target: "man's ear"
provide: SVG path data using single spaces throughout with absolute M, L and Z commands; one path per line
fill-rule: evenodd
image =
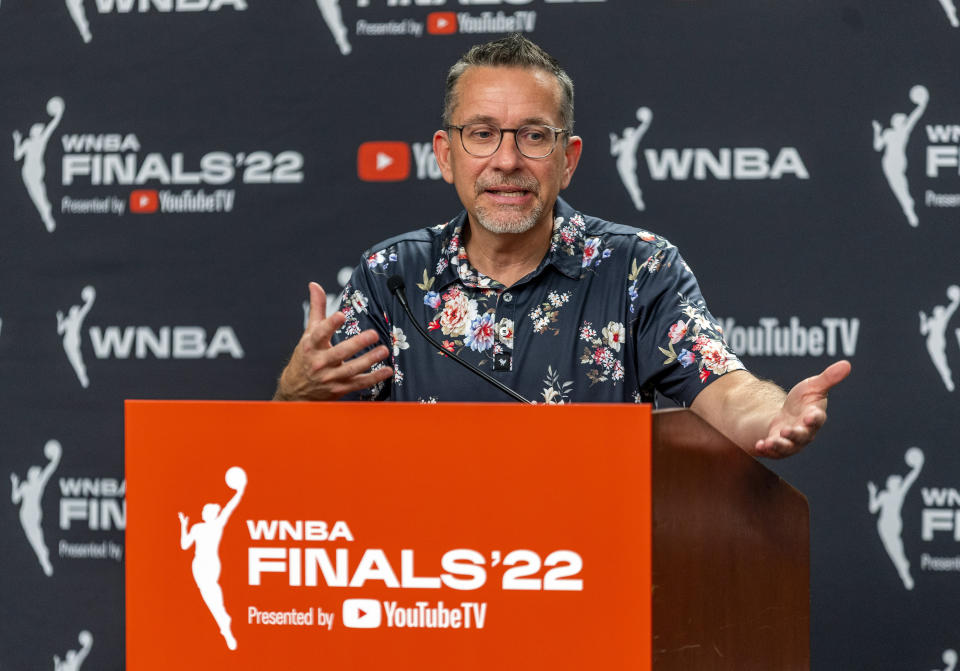
M 451 164 L 451 144 L 448 130 L 437 130 L 433 137 L 433 150 L 443 178 L 449 184 L 453 184 L 453 172 Z
M 565 188 L 569 185 L 578 164 L 582 151 L 582 139 L 578 136 L 571 136 L 569 140 L 564 148 L 565 162 L 563 177 L 561 188 Z

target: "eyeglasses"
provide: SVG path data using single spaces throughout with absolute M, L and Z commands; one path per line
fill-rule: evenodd
M 488 157 L 494 154 L 500 147 L 504 133 L 513 132 L 517 148 L 523 156 L 533 159 L 545 158 L 553 152 L 559 138 L 568 130 L 545 125 L 525 125 L 515 129 L 499 128 L 489 123 L 471 123 L 463 125 L 450 125 L 445 127 L 446 130 L 455 129 L 459 131 L 463 148 L 469 154 L 475 157 Z

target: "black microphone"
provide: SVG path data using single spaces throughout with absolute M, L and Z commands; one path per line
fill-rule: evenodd
M 398 275 L 394 275 L 387 279 L 387 288 L 398 300 L 406 314 L 414 326 L 423 337 L 440 352 L 458 363 L 519 402 L 533 405 L 534 403 L 481 370 L 447 350 L 431 338 L 427 331 L 423 328 L 413 314 L 407 302 L 404 290 L 405 286 L 404 280 Z

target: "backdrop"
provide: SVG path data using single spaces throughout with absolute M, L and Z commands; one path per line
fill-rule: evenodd
M 960 638 L 954 609 L 960 597 L 960 466 L 956 383 L 960 370 L 960 272 L 956 254 L 960 239 L 960 32 L 954 0 L 828 2 L 555 0 L 1 0 L 0 10 L 0 229 L 0 470 L 10 489 L 0 508 L 0 669 L 50 669 L 70 652 L 89 669 L 120 669 L 124 665 L 123 537 L 125 522 L 122 401 L 126 398 L 265 399 L 300 333 L 309 279 L 335 290 L 366 247 L 397 232 L 444 222 L 460 209 L 454 191 L 441 180 L 428 143 L 439 122 L 445 69 L 470 45 L 515 30 L 527 34 L 560 59 L 576 83 L 577 132 L 584 138 L 584 157 L 565 199 L 589 214 L 654 230 L 681 247 L 733 346 L 756 373 L 788 386 L 843 356 L 853 361 L 853 375 L 831 396 L 830 421 L 813 448 L 773 467 L 809 497 L 812 511 L 812 657 L 814 669 L 953 669 Z

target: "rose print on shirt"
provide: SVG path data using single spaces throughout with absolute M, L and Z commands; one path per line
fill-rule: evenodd
M 727 372 L 744 368 L 743 364 L 727 347 L 723 340 L 721 325 L 712 323 L 706 318 L 705 307 L 701 304 L 694 304 L 678 294 L 681 313 L 686 319 L 682 318 L 668 328 L 666 335 L 668 339 L 668 348 L 657 347 L 667 358 L 662 365 L 668 365 L 678 362 L 684 369 L 696 363 L 699 369 L 699 380 L 704 383 L 711 374 L 722 375 Z M 676 351 L 675 345 L 681 345 L 681 352 Z
M 584 348 L 580 361 L 583 365 L 592 366 L 586 374 L 592 385 L 612 380 L 614 384 L 623 380 L 624 376 L 623 363 L 614 352 L 620 352 L 625 334 L 625 328 L 622 323 L 613 321 L 601 328 L 599 335 L 591 322 L 585 320 L 579 330 L 579 338 L 589 344 Z

